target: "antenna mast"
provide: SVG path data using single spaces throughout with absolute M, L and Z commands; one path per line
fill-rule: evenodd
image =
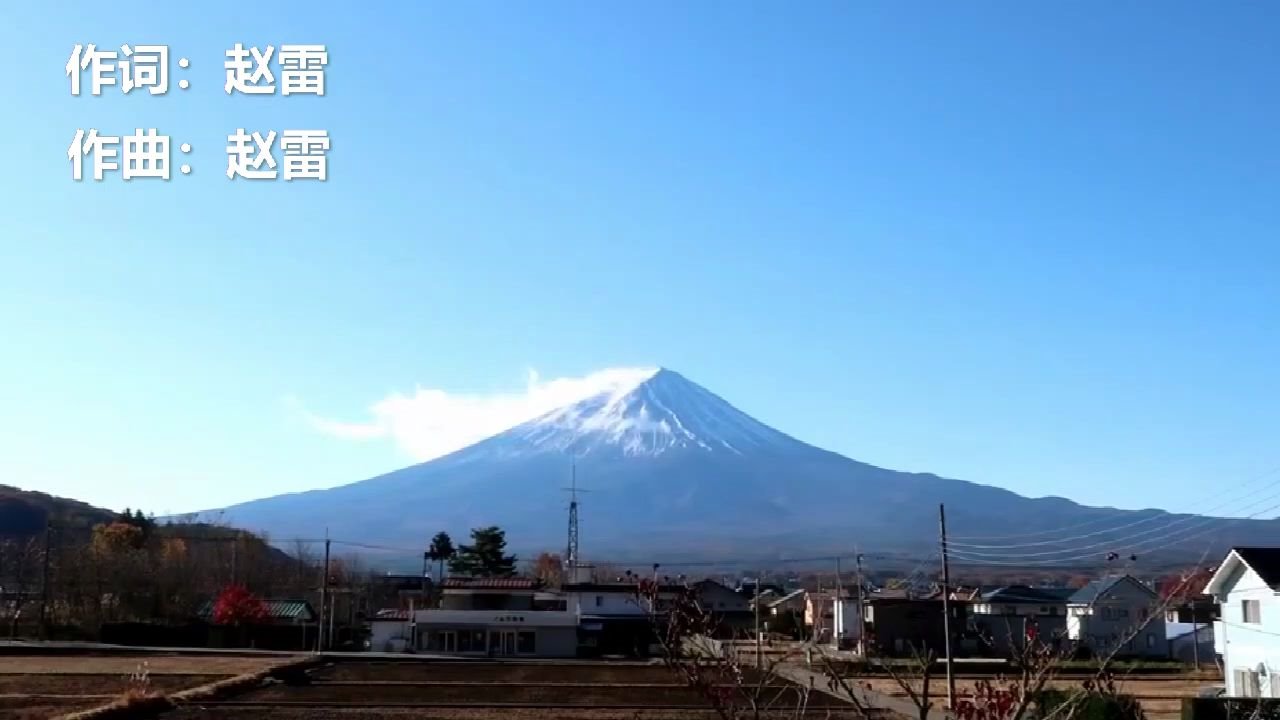
M 580 560 L 579 551 L 579 530 L 577 493 L 586 491 L 576 487 L 576 459 L 571 466 L 571 486 L 562 489 L 569 492 L 571 498 L 569 508 L 567 545 L 564 560 L 568 573 L 568 582 L 577 582 L 576 571 Z

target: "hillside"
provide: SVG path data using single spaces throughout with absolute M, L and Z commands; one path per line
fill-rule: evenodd
M 585 557 L 778 557 L 849 551 L 854 545 L 909 556 L 932 556 L 936 549 L 938 503 L 945 503 L 953 533 L 959 536 L 1041 533 L 1027 559 L 1033 566 L 1101 563 L 1110 554 L 1200 555 L 1208 540 L 1245 542 L 1275 533 L 1275 521 L 1243 521 L 1083 506 L 1062 498 L 1027 498 L 999 488 L 927 474 L 906 473 L 873 466 L 813 446 L 755 420 L 710 391 L 667 369 L 651 369 L 619 374 L 615 386 L 444 457 L 345 486 L 263 499 L 227 508 L 224 517 L 238 526 L 268 531 L 274 540 L 315 536 L 318 528 L 328 528 L 334 537 L 384 544 L 412 552 L 440 529 L 462 537 L 470 527 L 497 524 L 507 528 L 513 547 L 523 552 L 562 547 L 566 538 L 565 486 L 575 465 L 578 483 L 590 490 L 581 503 L 582 552 Z M 996 565 L 1008 560 L 978 545 L 959 549 L 956 555 Z M 1064 528 L 1062 546 L 1054 545 L 1053 528 Z
M 0 535 L 11 537 L 27 537 L 43 533 L 47 522 L 52 521 L 60 527 L 73 531 L 82 530 L 87 533 L 93 525 L 111 520 L 116 513 L 78 501 L 0 484 Z

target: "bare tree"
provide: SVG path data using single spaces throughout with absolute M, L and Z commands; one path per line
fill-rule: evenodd
M 10 637 L 16 637 L 24 608 L 33 600 L 35 591 L 41 582 L 41 564 L 43 560 L 43 548 L 40 539 L 32 537 L 23 539 L 19 538 L 6 539 L 0 542 L 0 612 L 8 613 L 10 622 Z
M 795 651 L 745 662 L 733 643 L 715 639 L 719 629 L 719 619 L 700 604 L 695 590 L 686 586 L 674 593 L 650 579 L 638 580 L 636 600 L 649 616 L 664 664 L 687 686 L 698 692 L 723 720 L 753 720 L 764 718 L 805 717 L 809 711 L 813 687 L 791 682 L 780 672 L 784 666 L 797 660 Z

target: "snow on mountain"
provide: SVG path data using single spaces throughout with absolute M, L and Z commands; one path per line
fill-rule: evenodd
M 627 457 L 654 457 L 680 450 L 742 454 L 746 450 L 772 444 L 792 445 L 798 441 L 757 421 L 733 407 L 722 399 L 671 370 L 659 368 L 624 376 L 615 386 L 581 401 L 555 410 L 502 434 L 517 452 L 555 452 L 578 457 L 612 451 Z
M 340 487 L 261 499 L 225 509 L 224 519 L 245 528 L 268 531 L 274 538 L 315 537 L 315 527 L 327 527 L 337 538 L 415 548 L 440 529 L 462 538 L 470 528 L 496 524 L 508 530 L 513 547 L 522 552 L 561 547 L 565 537 L 565 497 L 562 491 L 573 463 L 590 492 L 582 506 L 582 537 L 590 552 L 675 552 L 706 555 L 743 552 L 810 553 L 820 549 L 848 549 L 854 542 L 872 543 L 880 550 L 933 551 L 938 503 L 945 503 L 951 524 L 987 535 L 1034 532 L 1075 523 L 1132 522 L 1133 517 L 1174 518 L 1156 509 L 1136 512 L 1081 506 L 1063 498 L 1026 498 L 999 488 L 925 474 L 882 469 L 807 444 L 760 423 L 706 389 L 665 368 L 611 370 L 570 403 L 451 454 Z M 1275 522 L 1227 520 L 1207 529 L 1243 542 L 1275 531 Z M 1144 553 L 1154 547 L 1149 541 L 1099 549 Z M 1162 552 L 1171 551 L 1179 536 L 1159 539 Z

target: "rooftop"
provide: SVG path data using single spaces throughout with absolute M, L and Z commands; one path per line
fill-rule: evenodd
M 541 588 L 541 583 L 535 579 L 522 577 L 494 578 L 448 577 L 442 582 L 441 587 L 445 590 L 493 590 L 526 591 L 532 592 Z
M 300 600 L 269 600 L 265 602 L 267 613 L 267 617 L 272 620 L 295 620 L 310 621 L 315 619 L 315 613 L 308 602 Z M 201 618 L 212 618 L 213 614 L 214 600 L 208 600 L 201 605 L 197 612 L 197 616 Z
M 1070 588 L 1038 588 L 1022 585 L 1012 585 L 982 591 L 978 598 L 981 602 L 990 603 L 1019 603 L 1044 605 L 1065 603 L 1078 591 Z
M 1235 547 L 1231 550 L 1251 569 L 1256 573 L 1274 590 L 1280 590 L 1280 548 L 1276 547 Z
M 1068 599 L 1068 603 L 1075 605 L 1090 605 L 1097 601 L 1100 597 L 1109 593 L 1118 585 L 1125 581 L 1129 581 L 1154 595 L 1154 592 L 1129 575 L 1112 575 L 1094 580 L 1078 590 Z

